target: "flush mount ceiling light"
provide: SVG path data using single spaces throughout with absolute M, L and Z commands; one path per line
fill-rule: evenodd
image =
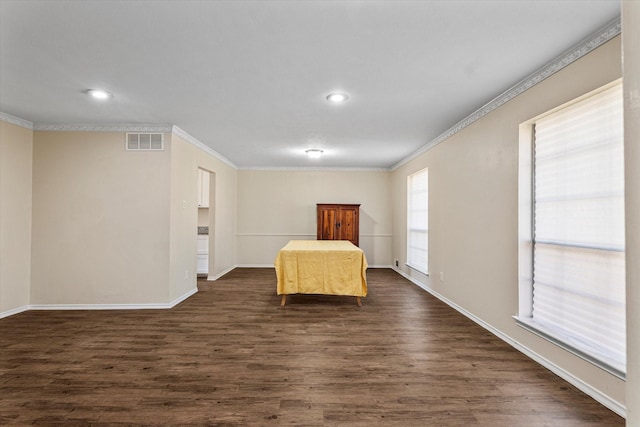
M 90 89 L 85 92 L 94 99 L 103 100 L 105 100 L 110 98 L 114 96 L 110 93 L 106 91 L 99 89 Z
M 308 149 L 304 152 L 311 158 L 319 158 L 323 154 L 323 150 L 319 149 Z
M 343 103 L 347 101 L 349 97 L 347 93 L 341 92 L 333 92 L 326 96 L 327 101 L 334 104 L 338 104 Z

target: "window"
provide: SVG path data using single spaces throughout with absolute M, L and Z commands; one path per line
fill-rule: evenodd
M 425 274 L 428 274 L 428 169 L 424 169 L 411 175 L 407 179 L 407 265 L 412 268 Z
M 522 132 L 521 156 L 532 164 L 521 169 L 521 207 L 520 309 L 518 318 L 522 324 L 580 356 L 621 377 L 626 370 L 624 214 L 623 103 L 621 82 L 617 82 L 523 125 L 530 129 L 529 136 Z

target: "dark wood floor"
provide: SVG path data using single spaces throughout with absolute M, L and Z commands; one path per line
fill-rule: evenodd
M 30 311 L 0 320 L 0 425 L 125 425 L 350 426 L 623 426 L 624 420 L 389 269 L 368 270 L 369 295 L 359 309 L 353 297 L 291 296 L 283 310 L 275 293 L 274 269 L 237 269 L 215 282 L 199 282 L 199 292 L 172 310 L 96 311 Z

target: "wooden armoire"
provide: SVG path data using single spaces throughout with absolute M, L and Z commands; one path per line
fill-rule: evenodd
M 317 204 L 317 240 L 350 240 L 354 245 L 359 246 L 359 204 Z

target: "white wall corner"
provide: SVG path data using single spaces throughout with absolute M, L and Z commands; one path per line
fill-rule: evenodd
M 171 129 L 172 133 L 198 148 L 213 156 L 217 158 L 228 165 L 237 170 L 238 168 L 235 164 L 228 159 L 199 140 L 177 126 L 173 125 Z
M 195 288 L 189 291 L 175 299 L 171 302 L 169 303 L 167 308 L 172 308 L 179 304 L 198 292 L 197 285 Z
M 238 265 L 235 265 L 230 267 L 215 275 L 210 275 L 207 277 L 207 281 L 213 281 L 217 280 L 225 275 L 234 269 L 238 267 Z

